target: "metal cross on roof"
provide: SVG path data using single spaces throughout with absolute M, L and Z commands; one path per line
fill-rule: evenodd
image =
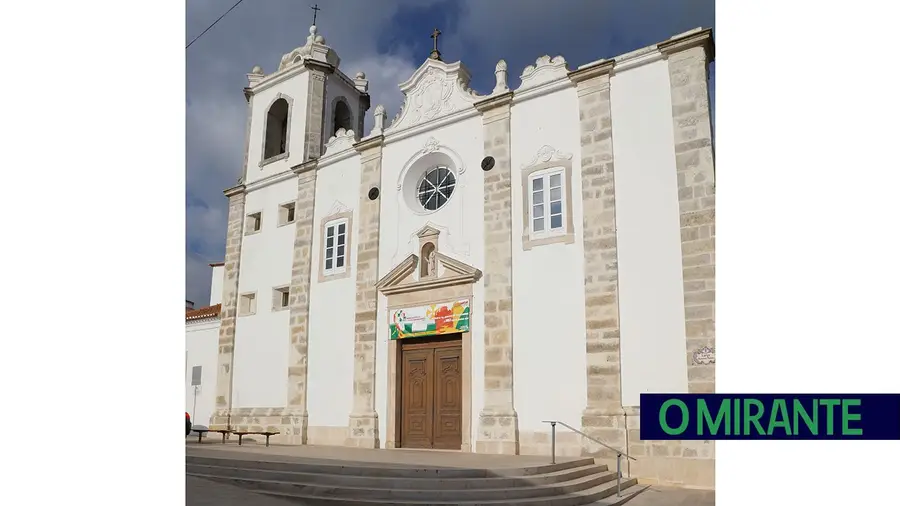
M 317 14 L 318 11 L 322 9 L 318 8 L 317 4 L 313 5 L 315 6 L 311 6 L 311 8 L 314 12 L 313 26 L 314 25 L 316 24 Z
M 438 38 L 442 32 L 435 27 L 430 37 L 434 40 L 433 49 L 431 52 L 430 59 L 441 60 L 440 53 L 438 49 Z

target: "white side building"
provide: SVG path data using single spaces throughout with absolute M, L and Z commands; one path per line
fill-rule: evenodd
M 221 314 L 221 289 L 224 275 L 224 264 L 210 264 L 213 270 L 209 306 L 187 310 L 185 317 L 186 326 L 185 345 L 185 411 L 190 414 L 194 425 L 208 426 L 215 411 L 216 381 L 218 348 Z

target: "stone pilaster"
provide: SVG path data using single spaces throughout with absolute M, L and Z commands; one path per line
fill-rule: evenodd
M 711 30 L 704 30 L 659 45 L 660 51 L 667 55 L 670 78 L 681 230 L 689 392 L 694 393 L 711 393 L 715 391 L 715 182 L 711 120 L 709 115 L 708 66 L 713 54 Z
M 306 116 L 304 144 L 304 161 L 318 158 L 322 155 L 325 138 L 324 133 L 324 121 L 326 112 L 325 95 L 326 75 L 333 73 L 334 68 L 330 65 L 312 60 L 307 60 L 303 63 L 307 68 L 310 76 L 306 104 Z
M 306 444 L 308 424 L 307 399 L 308 341 L 312 246 L 313 242 L 315 193 L 317 160 L 312 160 L 292 168 L 298 177 L 298 189 L 295 213 L 295 235 L 289 303 L 290 318 L 289 323 L 290 334 L 288 358 L 288 400 L 284 415 L 284 441 L 295 444 Z
M 249 159 L 249 149 L 251 128 L 252 112 L 252 102 L 253 94 L 249 88 L 245 88 L 244 92 L 247 103 L 247 117 L 245 125 L 245 134 L 244 153 L 242 169 L 242 174 L 240 182 L 245 182 L 247 177 L 247 171 Z
M 715 286 L 715 201 L 714 168 L 707 82 L 707 66 L 712 57 L 712 42 L 710 29 L 689 33 L 660 44 L 658 48 L 667 58 L 669 68 L 682 245 L 684 299 L 686 327 L 686 358 L 688 366 L 688 388 L 691 393 L 715 392 L 715 337 L 714 322 Z M 657 441 L 640 439 L 640 407 L 628 408 L 629 453 L 638 460 L 631 465 L 632 472 L 646 482 L 704 488 L 715 488 L 715 441 Z
M 374 448 L 380 447 L 377 413 L 375 409 L 375 357 L 377 318 L 377 292 L 375 286 L 379 279 L 378 271 L 380 228 L 380 197 L 370 198 L 370 192 L 374 187 L 380 191 L 383 136 L 378 136 L 361 141 L 354 146 L 361 154 L 361 181 L 358 214 L 358 230 L 356 264 L 356 294 L 354 352 L 353 410 L 350 415 L 347 446 Z
M 212 425 L 231 426 L 234 350 L 238 295 L 238 288 L 245 207 L 244 185 L 239 185 L 224 191 L 229 200 L 229 207 L 226 237 L 226 248 L 222 294 L 221 321 L 219 335 L 216 392 L 216 410 L 208 424 Z
M 484 155 L 495 158 L 495 167 L 484 175 L 484 222 L 493 225 L 485 228 L 484 299 L 485 343 L 484 406 L 481 412 L 476 443 L 476 453 L 519 454 L 518 420 L 513 403 L 512 237 L 512 198 L 510 149 L 510 104 L 513 94 L 509 92 L 475 104 L 483 117 Z
M 582 417 L 583 431 L 617 449 L 626 450 L 626 428 L 620 388 L 620 330 L 619 326 L 617 244 L 616 228 L 614 164 L 610 102 L 610 72 L 615 64 L 612 60 L 569 73 L 570 79 L 576 84 L 579 110 L 580 128 L 584 255 L 585 259 L 584 289 L 585 293 L 587 376 L 587 402 Z M 584 452 L 614 459 L 615 453 L 584 438 Z

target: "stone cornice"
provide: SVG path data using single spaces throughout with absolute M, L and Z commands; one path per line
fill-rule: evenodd
M 696 47 L 703 47 L 708 62 L 714 61 L 714 43 L 711 29 L 704 29 L 671 39 L 657 45 L 658 50 L 664 54 L 669 55 Z
M 311 71 L 319 71 L 325 74 L 329 74 L 334 73 L 335 67 L 328 63 L 315 60 L 311 59 L 304 59 L 303 64 L 304 67 Z
M 251 87 L 252 94 L 256 94 L 277 84 L 294 77 L 308 70 L 302 65 L 296 65 L 278 71 L 265 77 Z
M 479 112 L 484 113 L 497 107 L 508 106 L 511 102 L 515 92 L 511 90 L 502 94 L 488 97 L 487 99 L 476 102 L 473 105 Z
M 249 87 L 244 87 L 243 89 L 243 93 L 245 97 L 245 100 L 249 103 L 251 97 L 254 93 L 253 89 Z
M 383 291 L 383 290 L 395 287 L 395 284 L 400 282 L 413 272 L 418 264 L 418 256 L 414 254 L 410 254 L 410 255 L 384 276 L 376 285 L 376 290 Z
M 248 193 L 255 191 L 261 188 L 282 182 L 295 176 L 292 170 L 288 169 L 267 177 L 247 183 L 245 183 L 246 191 Z
M 480 270 L 476 274 L 470 274 L 447 277 L 435 278 L 387 287 L 381 288 L 381 293 L 387 296 L 392 295 L 453 286 L 471 284 L 475 283 L 480 278 Z
M 482 271 L 440 253 L 436 251 L 436 257 L 445 269 L 454 275 L 450 276 L 432 277 L 416 281 L 404 282 L 415 270 L 419 262 L 417 254 L 411 254 L 381 279 L 376 285 L 376 289 L 385 295 L 392 295 L 475 283 L 482 277 Z
M 365 151 L 378 147 L 382 147 L 384 143 L 384 135 L 377 135 L 364 138 L 353 145 L 354 148 L 357 152 L 362 153 Z
M 516 91 L 512 101 L 513 106 L 533 99 L 538 98 L 566 89 L 573 87 L 573 83 L 565 75 L 563 77 L 528 89 L 524 91 Z
M 454 112 L 439 119 L 421 123 L 411 127 L 405 128 L 396 132 L 390 131 L 385 133 L 385 138 L 384 143 L 387 144 L 399 141 L 425 132 L 434 131 L 444 126 L 451 124 L 458 123 L 479 115 L 478 110 L 473 107 L 455 111 Z
M 615 59 L 606 59 L 577 69 L 568 73 L 568 76 L 571 81 L 577 85 L 579 83 L 594 78 L 609 74 L 615 65 Z
M 244 193 L 246 187 L 242 183 L 235 186 L 227 189 L 223 191 L 226 197 L 230 198 L 237 195 Z
M 316 170 L 318 163 L 318 159 L 314 158 L 292 167 L 291 168 L 295 175 L 299 175 L 310 172 L 314 172 Z

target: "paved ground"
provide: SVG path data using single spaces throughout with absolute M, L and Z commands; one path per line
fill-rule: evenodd
M 715 491 L 685 489 L 653 485 L 648 488 L 626 503 L 626 506 L 713 506 L 715 503 Z M 638 485 L 639 488 L 644 485 Z
M 235 486 L 194 477 L 186 476 L 186 506 L 297 506 L 302 503 L 289 501 L 252 492 Z
M 336 464 L 340 461 L 360 463 L 368 467 L 414 467 L 486 469 L 519 468 L 548 465 L 551 461 L 547 456 L 526 456 L 492 455 L 446 451 L 397 449 L 390 450 L 308 445 L 272 445 L 266 448 L 264 444 L 246 444 L 239 446 L 234 442 L 229 442 L 223 445 L 220 439 L 199 444 L 195 440 L 186 442 L 186 454 L 227 458 L 270 460 L 276 461 L 302 459 L 306 462 L 319 462 L 325 464 Z M 557 462 L 576 459 L 558 457 Z

